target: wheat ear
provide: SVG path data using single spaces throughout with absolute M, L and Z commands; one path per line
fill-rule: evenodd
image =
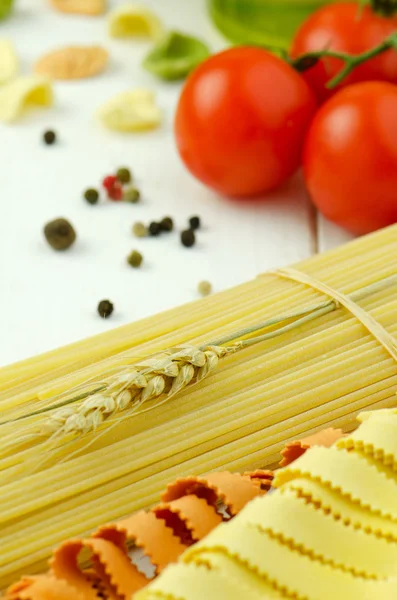
M 219 359 L 236 352 L 241 348 L 241 342 L 228 347 L 212 346 L 201 349 L 191 346 L 176 348 L 164 353 L 162 358 L 154 357 L 139 363 L 109 378 L 106 388 L 86 398 L 78 404 L 71 404 L 54 411 L 47 418 L 41 434 L 55 435 L 75 433 L 82 434 L 94 431 L 107 420 L 123 411 L 137 410 L 144 404 L 152 400 L 160 400 L 165 401 L 174 396 L 193 383 L 198 383 L 212 373 L 218 365 Z

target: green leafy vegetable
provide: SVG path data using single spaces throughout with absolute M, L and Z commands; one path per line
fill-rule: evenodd
M 252 44 L 288 50 L 292 38 L 295 32 L 304 19 L 315 10 L 324 5 L 329 4 L 331 0 L 208 0 L 210 13 L 213 21 L 220 31 L 230 40 L 238 44 Z
M 10 13 L 13 7 L 14 0 L 0 0 L 0 20 L 6 18 Z
M 200 40 L 194 37 L 177 32 L 170 31 L 158 44 L 157 43 L 145 58 L 143 62 L 144 68 L 159 77 L 166 80 L 175 80 L 184 78 L 198 65 L 206 59 L 210 54 L 208 46 Z

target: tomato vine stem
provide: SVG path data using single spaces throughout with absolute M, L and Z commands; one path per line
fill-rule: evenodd
M 397 4 L 396 0 L 371 0 L 371 5 L 373 10 L 379 14 L 386 17 L 394 15 L 397 11 Z
M 324 49 L 319 51 L 308 52 L 294 59 L 289 59 L 291 66 L 301 72 L 313 67 L 319 60 L 326 58 L 335 58 L 343 61 L 344 65 L 340 72 L 327 83 L 327 89 L 333 89 L 341 83 L 358 66 L 390 49 L 397 51 L 397 31 L 384 40 L 381 44 L 369 50 L 358 55 L 353 55 L 348 53 Z

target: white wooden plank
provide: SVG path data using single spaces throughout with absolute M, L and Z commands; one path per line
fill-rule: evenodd
M 324 252 L 328 250 L 344 244 L 354 239 L 353 235 L 342 228 L 331 222 L 320 214 L 318 217 L 318 242 L 319 252 Z

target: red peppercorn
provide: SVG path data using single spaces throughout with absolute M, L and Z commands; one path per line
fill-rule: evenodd
M 111 187 L 107 190 L 108 196 L 109 199 L 115 201 L 119 201 L 123 199 L 123 190 L 122 185 L 117 180 L 112 187 Z
M 111 175 L 104 177 L 102 184 L 105 189 L 109 191 L 115 184 L 117 181 L 118 183 L 117 177 L 112 175 Z

